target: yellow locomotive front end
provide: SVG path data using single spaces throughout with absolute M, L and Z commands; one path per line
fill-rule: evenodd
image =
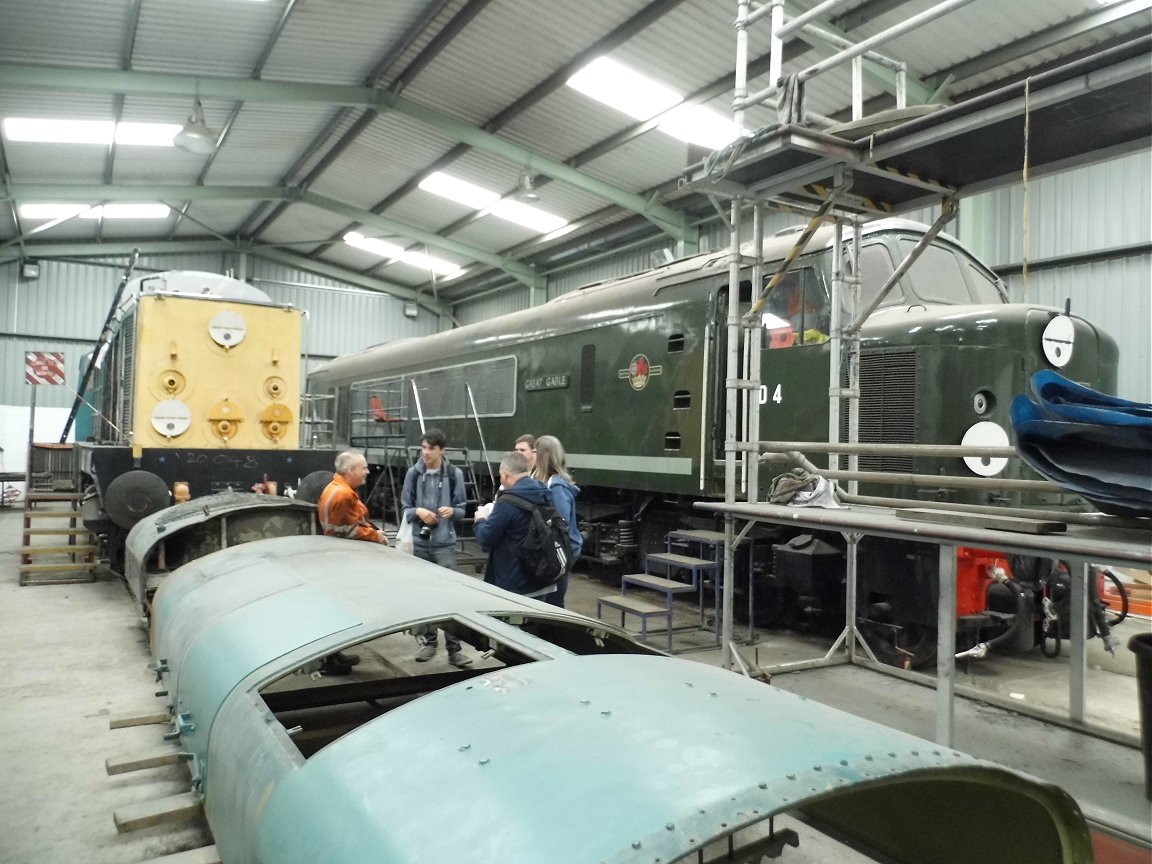
M 153 447 L 212 449 L 278 449 L 297 446 L 301 375 L 300 366 L 303 312 L 294 308 L 234 300 L 158 293 L 139 297 L 134 317 L 135 351 L 126 369 L 134 380 L 125 389 L 135 395 L 130 415 L 133 449 Z
M 85 526 L 104 538 L 114 569 L 120 562 L 129 531 L 143 518 L 173 503 L 226 491 L 289 495 L 309 473 L 332 471 L 334 451 L 301 447 L 299 427 L 305 312 L 277 302 L 255 286 L 218 274 L 172 270 L 129 281 L 111 316 L 111 336 L 100 352 L 86 397 L 94 415 L 92 436 L 78 445 L 81 486 L 94 492 L 85 505 Z

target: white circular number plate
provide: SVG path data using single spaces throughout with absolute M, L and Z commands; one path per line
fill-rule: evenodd
M 158 433 L 167 437 L 175 437 L 181 435 L 189 429 L 192 420 L 191 411 L 185 403 L 179 400 L 167 400 L 159 403 L 151 410 L 151 422 L 153 427 Z
M 1010 446 L 1008 435 L 1002 427 L 992 421 L 981 421 L 969 428 L 962 438 L 961 444 L 965 446 L 980 447 L 1005 447 Z M 964 462 L 973 473 L 986 477 L 992 477 L 1002 472 L 1007 464 L 1008 458 L 976 457 L 965 457 Z
M 230 347 L 240 344 L 246 336 L 246 323 L 244 319 L 239 313 L 229 310 L 225 310 L 216 314 L 209 323 L 209 330 L 211 337 L 215 342 L 223 347 Z
M 1064 315 L 1058 315 L 1049 322 L 1042 335 L 1042 349 L 1045 356 L 1052 365 L 1058 368 L 1064 367 L 1072 358 L 1075 338 L 1074 326 L 1072 320 Z

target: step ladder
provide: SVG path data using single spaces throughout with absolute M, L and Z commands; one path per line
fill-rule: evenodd
M 642 641 L 647 641 L 648 620 L 662 617 L 665 621 L 667 652 L 672 653 L 674 599 L 679 595 L 696 594 L 698 599 L 698 629 L 704 629 L 703 590 L 710 574 L 715 582 L 721 566 L 715 557 L 711 560 L 668 551 L 661 553 L 650 553 L 645 556 L 645 573 L 626 574 L 621 577 L 620 595 L 606 595 L 597 599 L 597 616 L 603 618 L 604 607 L 620 611 L 622 628 L 626 614 L 636 615 L 640 620 Z M 630 588 L 640 589 L 663 595 L 663 604 L 650 603 L 628 593 Z M 719 630 L 716 627 L 716 644 L 719 645 Z M 666 537 L 666 545 L 671 544 L 671 539 Z M 652 569 L 663 570 L 662 575 Z
M 77 584 L 95 581 L 96 556 L 99 549 L 97 540 L 82 523 L 81 493 L 60 491 L 29 491 L 25 494 L 19 570 L 19 585 Z
M 666 534 L 666 548 L 670 552 L 680 549 L 701 558 L 709 557 L 716 562 L 716 578 L 705 585 L 715 590 L 716 620 L 719 621 L 719 597 L 723 587 L 725 536 L 724 532 L 720 531 L 697 529 L 674 529 Z M 747 644 L 754 644 L 756 640 L 754 624 L 754 588 L 753 567 L 755 559 L 755 543 L 748 542 L 747 620 L 748 624 Z

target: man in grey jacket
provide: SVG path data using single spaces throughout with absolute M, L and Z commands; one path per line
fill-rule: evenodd
M 413 523 L 413 552 L 415 556 L 450 569 L 456 568 L 456 524 L 463 518 L 465 511 L 465 494 L 463 473 L 444 458 L 445 436 L 439 429 L 428 429 L 421 437 L 421 459 L 406 473 L 401 500 L 403 507 L 402 519 Z M 419 662 L 429 661 L 437 653 L 437 628 L 429 627 L 414 634 L 422 646 L 415 659 Z M 456 666 L 468 666 L 473 661 L 462 653 L 459 641 L 446 631 L 445 639 L 449 663 Z

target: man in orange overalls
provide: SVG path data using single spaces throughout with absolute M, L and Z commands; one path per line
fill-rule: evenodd
M 365 484 L 368 474 L 368 467 L 364 455 L 351 451 L 345 451 L 338 455 L 335 462 L 335 473 L 332 480 L 324 489 L 317 504 L 318 516 L 324 535 L 387 544 L 387 539 L 384 531 L 375 527 L 368 518 L 368 508 L 361 500 L 356 490 Z M 359 655 L 338 652 L 325 658 L 322 662 L 321 671 L 329 675 L 347 675 L 360 661 Z

